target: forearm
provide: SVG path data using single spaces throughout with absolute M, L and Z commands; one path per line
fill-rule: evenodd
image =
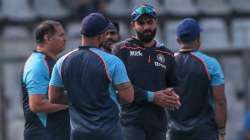
M 218 129 L 224 128 L 226 127 L 227 115 L 227 109 L 226 100 L 222 100 L 224 101 L 217 102 L 215 105 L 215 116 L 216 122 Z
M 50 103 L 56 104 L 60 104 L 67 105 L 68 103 L 68 97 L 66 93 L 65 92 L 62 87 L 58 87 L 51 85 L 49 87 L 49 92 L 48 96 L 49 94 L 49 99 Z
M 149 99 L 154 97 L 150 97 L 148 96 L 152 96 L 153 93 L 149 91 L 139 88 L 135 86 L 134 87 L 134 92 L 135 90 L 134 98 L 134 102 L 136 103 L 140 103 L 138 104 L 143 103 L 147 103 L 151 101 L 152 103 L 153 101 L 153 99 Z
M 64 94 L 62 95 L 58 98 L 50 99 L 50 103 L 55 104 L 69 105 L 68 104 L 68 97 Z
M 69 107 L 65 105 L 56 104 L 52 104 L 48 101 L 50 100 L 45 99 L 41 101 L 41 102 L 34 105 L 32 105 L 31 110 L 34 112 L 42 112 L 47 114 L 57 112 L 63 110 L 64 110 Z

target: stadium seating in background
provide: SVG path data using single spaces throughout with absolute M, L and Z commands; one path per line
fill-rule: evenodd
M 179 22 L 180 21 L 168 21 L 170 22 L 166 22 L 164 25 L 163 34 L 164 32 L 163 36 L 166 41 L 165 43 L 167 48 L 171 49 L 173 51 L 177 51 L 179 49 L 178 45 L 176 41 L 177 36 L 176 35 L 176 29 Z
M 224 0 L 198 0 L 197 4 L 199 9 L 202 14 L 211 15 L 225 15 L 229 14 L 231 9 L 230 8 L 229 3 Z
M 35 20 L 36 16 L 36 14 L 34 10 L 32 9 L 27 0 L 2 0 L 2 11 L 3 17 L 7 18 L 9 21 L 18 22 L 24 22 L 31 21 Z
M 21 87 L 20 88 L 21 75 L 20 75 L 22 68 L 23 63 L 20 63 L 20 58 L 19 60 L 13 63 L 6 63 L 2 64 L 3 73 L 2 77 L 4 89 L 4 93 L 6 98 L 9 102 L 8 106 L 6 106 L 6 113 L 5 111 L 6 118 L 7 130 L 7 135 L 8 139 L 6 140 L 23 140 L 23 135 L 24 125 L 22 108 L 22 104 L 21 99 L 22 99 L 22 95 L 20 91 Z M 4 46 L 7 47 L 12 48 L 12 51 L 17 51 L 13 48 L 17 47 L 15 48 L 22 47 L 17 45 L 20 45 L 16 41 L 15 46 Z M 14 44 L 13 42 L 12 45 Z M 6 53 L 8 52 L 3 52 Z M 16 56 L 11 56 L 14 57 Z
M 172 14 L 170 15 L 185 16 L 194 16 L 198 14 L 198 10 L 196 6 L 196 4 L 195 6 L 192 0 L 165 0 L 164 3 L 164 10 L 165 8 L 166 12 Z
M 160 27 L 158 27 L 157 30 L 155 37 L 156 40 L 162 43 L 164 42 L 163 38 L 164 39 L 162 36 L 162 31 Z
M 232 29 L 233 45 L 235 47 L 239 47 L 237 48 L 244 47 L 249 47 L 250 45 L 250 19 L 236 19 L 232 21 Z
M 73 23 L 69 23 L 66 28 L 66 33 L 69 38 L 74 38 L 78 37 L 79 39 L 80 35 L 81 23 L 79 22 L 71 22 Z
M 228 110 L 227 122 L 226 133 L 225 140 L 245 140 L 243 139 L 242 138 L 242 133 L 241 135 L 244 125 L 244 121 L 245 105 L 244 101 L 240 100 L 239 101 L 236 97 L 237 88 L 235 85 L 234 79 L 228 79 L 228 77 L 226 77 L 225 84 L 225 93 L 227 100 L 227 107 L 229 111 Z M 229 66 L 223 69 L 226 70 L 231 70 L 231 72 L 226 74 L 227 76 L 227 74 L 232 75 L 230 74 L 235 73 L 234 71 L 232 72 L 232 65 L 228 65 L 231 63 L 225 63 L 224 64 Z M 230 61 L 230 59 L 226 60 L 229 61 Z M 235 67 L 237 67 L 238 65 Z
M 80 36 L 81 38 L 80 31 L 81 26 L 80 22 L 72 22 L 74 23 L 69 23 L 66 28 L 66 32 L 65 30 L 66 34 L 67 38 L 68 38 L 66 42 L 66 51 L 65 49 L 64 53 L 70 52 L 69 51 L 77 48 L 80 44 Z
M 227 27 L 223 19 L 219 19 L 216 18 L 212 19 L 205 19 L 201 20 L 200 24 L 203 31 L 201 33 L 202 48 L 207 49 L 215 49 L 226 48 L 230 48 L 228 40 L 227 31 Z
M 3 16 L 3 9 L 1 3 L 0 6 L 0 23 L 2 21 L 4 17 Z M 0 2 L 1 2 L 1 1 L 0 0 Z
M 131 6 L 131 4 L 129 0 L 112 0 L 107 4 L 106 13 L 107 14 L 112 17 L 125 17 L 129 16 L 131 9 L 132 11 Z
M 1 47 L 2 47 L 1 51 L 5 53 L 2 54 L 2 57 L 8 57 L 6 58 L 15 57 L 21 57 L 28 56 L 30 52 L 31 53 L 34 48 L 34 43 L 35 42 L 31 41 L 33 37 L 29 31 L 28 30 L 28 29 L 23 26 L 5 26 L 5 27 L 2 34 L 3 41 L 1 43 Z
M 129 37 L 131 37 L 129 36 L 133 33 L 132 32 L 130 25 L 131 27 L 130 23 L 128 26 L 125 22 L 121 22 L 120 20 L 119 24 L 120 30 L 119 32 L 121 36 L 121 40 L 123 40 Z
M 8 131 L 9 129 L 8 133 L 9 132 L 8 136 L 9 140 L 23 140 L 24 138 L 23 139 L 24 124 L 23 118 L 18 118 L 14 119 L 7 121 L 9 122 L 9 126 Z
M 34 9 L 35 9 L 37 14 L 39 18 L 46 19 L 62 19 L 67 18 L 70 14 L 69 10 L 65 8 L 59 0 L 33 0 L 34 5 Z
M 233 10 L 239 13 L 250 13 L 250 0 L 229 0 L 231 7 L 232 5 Z

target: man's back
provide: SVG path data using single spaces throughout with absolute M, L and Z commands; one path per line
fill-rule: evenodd
M 79 50 L 74 51 L 59 60 L 62 66 L 56 65 L 56 67 L 60 67 L 61 75 L 63 80 L 63 84 L 68 93 L 67 92 L 70 103 L 70 116 L 72 128 L 72 139 L 78 139 L 83 138 L 95 140 L 104 139 L 106 138 L 113 139 L 119 135 L 120 135 L 119 121 L 119 117 L 118 115 L 119 111 L 118 104 L 115 91 L 113 85 L 112 85 L 114 78 L 113 76 L 116 71 L 115 70 L 121 62 L 117 57 L 111 55 L 104 52 L 99 49 L 86 46 L 80 46 Z
M 179 87 L 175 89 L 180 96 L 182 106 L 178 110 L 170 111 L 169 113 L 170 119 L 169 126 L 171 131 L 188 132 L 193 133 L 204 130 L 209 134 L 209 130 L 216 131 L 216 125 L 214 115 L 212 93 L 212 88 L 211 84 L 212 82 L 211 76 L 214 76 L 215 65 L 217 65 L 217 61 L 214 59 L 205 55 L 202 53 L 197 51 L 195 52 L 188 51 L 186 52 L 180 52 L 175 54 L 177 75 L 179 83 Z

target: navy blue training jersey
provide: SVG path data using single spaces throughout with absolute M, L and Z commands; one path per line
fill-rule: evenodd
M 68 96 L 70 103 L 70 109 L 71 129 L 72 127 L 71 136 L 72 140 L 122 140 L 121 131 L 119 121 L 119 109 L 115 90 L 113 85 L 117 85 L 129 82 L 129 80 L 124 65 L 120 59 L 113 55 L 106 53 L 100 49 L 89 46 L 80 46 L 79 49 L 73 51 L 67 54 L 58 60 L 53 70 L 51 80 L 49 84 L 57 87 L 64 87 L 68 92 Z
M 188 132 L 193 133 L 193 135 L 201 136 L 205 137 L 209 135 L 215 134 L 217 130 L 215 119 L 215 115 L 213 107 L 212 92 L 212 88 L 215 86 L 224 85 L 224 77 L 220 66 L 217 60 L 202 53 L 198 51 L 193 52 L 188 51 L 186 52 L 179 52 L 175 54 L 176 66 L 177 75 L 179 83 L 179 87 L 175 89 L 180 96 L 180 98 L 182 105 L 178 110 L 170 111 L 169 114 L 170 118 L 169 123 L 170 132 L 174 133 L 177 132 Z
M 54 113 L 48 114 L 48 115 L 42 112 L 38 113 L 35 113 L 30 110 L 29 103 L 29 96 L 37 94 L 43 94 L 47 97 L 49 81 L 51 72 L 53 67 L 55 63 L 55 60 L 44 54 L 40 52 L 34 51 L 31 55 L 27 60 L 24 66 L 22 77 L 23 104 L 24 115 L 25 119 L 25 125 L 24 136 L 25 140 L 69 140 L 70 127 L 69 124 L 69 115 L 68 110 L 65 110 Z
M 126 40 L 114 45 L 113 53 L 121 59 L 124 63 L 128 72 L 129 77 L 134 87 L 135 91 L 135 99 L 133 103 L 122 106 L 122 125 L 126 126 L 129 125 L 138 125 L 141 127 L 146 127 L 165 131 L 167 126 L 167 121 L 166 114 L 164 108 L 154 104 L 151 94 L 153 92 L 166 89 L 168 87 L 172 87 L 177 85 L 177 81 L 175 73 L 175 62 L 173 53 L 162 44 L 158 42 L 152 47 L 146 49 L 143 45 L 142 42 L 135 38 L 130 38 Z

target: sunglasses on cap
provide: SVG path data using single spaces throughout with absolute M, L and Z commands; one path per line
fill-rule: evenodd
M 154 10 L 153 6 L 149 5 L 144 4 L 146 5 L 139 6 L 134 9 L 131 15 L 133 21 L 135 21 L 141 16 L 145 14 L 149 15 L 155 18 L 157 17 L 157 15 L 155 9 Z

